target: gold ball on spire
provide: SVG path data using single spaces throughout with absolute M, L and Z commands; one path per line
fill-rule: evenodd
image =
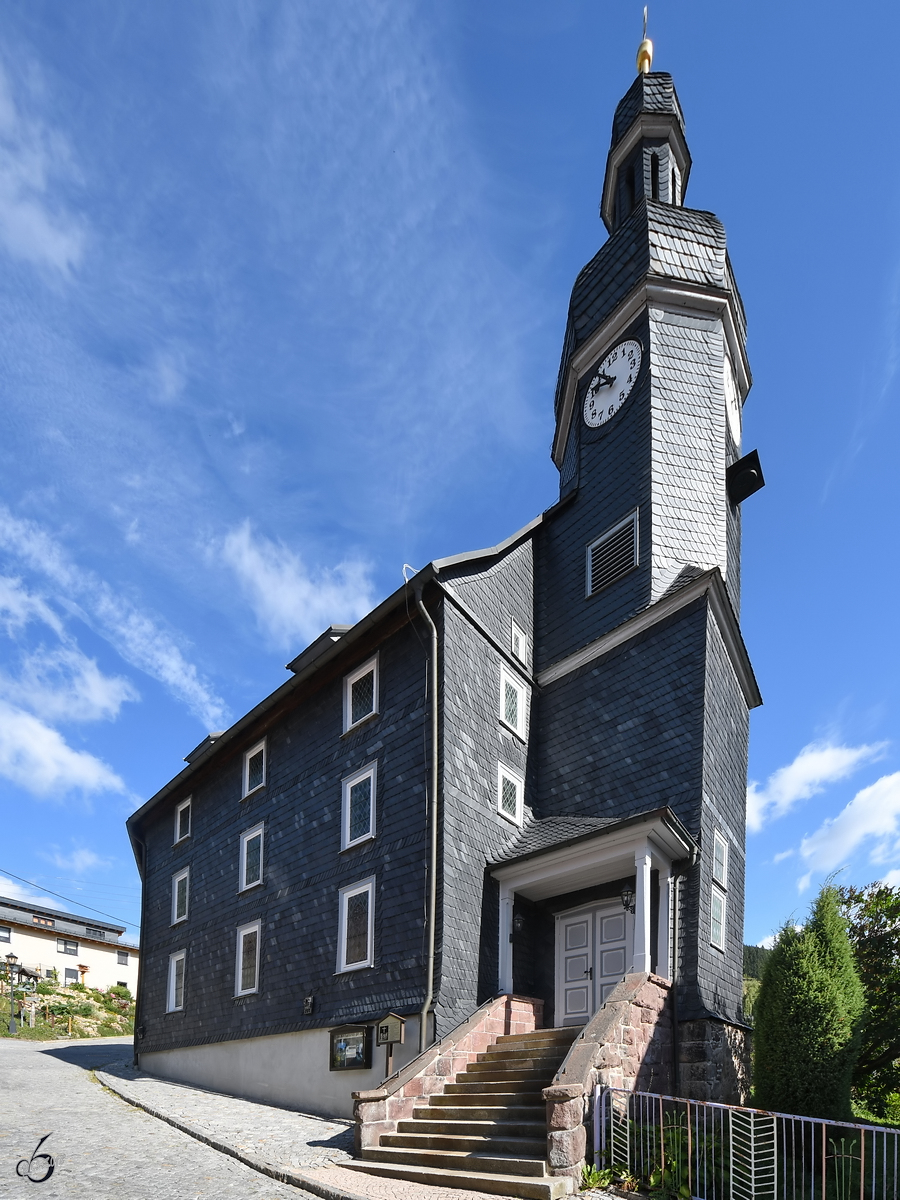
M 651 40 L 645 37 L 641 42 L 638 48 L 636 61 L 637 67 L 638 74 L 646 74 L 650 72 L 652 64 L 653 52 L 653 44 Z

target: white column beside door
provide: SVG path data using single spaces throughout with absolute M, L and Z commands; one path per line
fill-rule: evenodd
M 502 993 L 513 993 L 513 967 L 512 922 L 513 894 L 510 887 L 500 884 L 499 936 L 498 957 L 499 968 L 498 991 Z
M 651 856 L 647 848 L 636 852 L 635 857 L 636 875 L 633 972 L 651 971 L 651 948 L 650 944 L 651 922 Z
M 670 868 L 660 868 L 659 875 L 659 898 L 657 944 L 657 964 L 656 973 L 661 977 L 668 980 L 671 976 L 670 958 L 671 940 L 671 905 L 672 883 Z

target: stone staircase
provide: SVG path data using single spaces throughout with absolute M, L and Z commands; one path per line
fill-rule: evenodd
M 549 1085 L 581 1027 L 543 1030 L 502 1036 L 435 1096 L 413 1110 L 412 1119 L 398 1121 L 397 1132 L 381 1134 L 378 1146 L 363 1149 L 362 1158 L 341 1165 L 374 1175 L 534 1200 L 554 1200 L 568 1193 L 571 1181 L 548 1174 L 546 1112 L 541 1090 Z

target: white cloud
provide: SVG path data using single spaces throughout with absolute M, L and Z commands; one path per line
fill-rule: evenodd
M 87 752 L 72 749 L 60 734 L 32 715 L 0 700 L 0 775 L 36 796 L 61 799 L 73 790 L 87 794 L 107 792 L 128 794 L 124 781 L 109 767 L 99 759 Z
M 188 662 L 170 634 L 160 628 L 156 620 L 116 593 L 108 584 L 93 573 L 76 566 L 61 547 L 35 523 L 14 517 L 6 508 L 0 508 L 0 546 L 49 580 L 59 592 L 59 600 L 84 617 L 114 648 L 124 660 L 160 682 L 189 708 L 209 730 L 227 726 L 227 715 L 224 703 L 199 675 L 195 666 Z
M 0 67 L 0 242 L 12 256 L 39 265 L 52 268 L 63 275 L 69 274 L 82 258 L 85 239 L 83 222 L 66 210 L 65 206 L 54 199 L 51 189 L 52 179 L 73 175 L 71 156 L 63 140 L 39 120 L 25 114 L 15 101 L 7 74 Z
M 797 804 L 823 791 L 826 786 L 846 778 L 866 762 L 876 759 L 884 753 L 886 743 L 852 747 L 823 742 L 806 745 L 791 763 L 775 771 L 762 787 L 754 781 L 749 784 L 747 792 L 747 827 L 754 832 L 761 830 L 765 824 L 784 815 Z
M 774 948 L 777 939 L 777 935 L 773 934 L 764 938 L 756 944 L 761 948 L 770 949 Z
M 8 899 L 37 904 L 47 907 L 56 908 L 59 900 L 43 894 L 4 875 L 0 874 L 0 895 Z
M 95 660 L 87 657 L 75 645 L 65 645 L 52 651 L 42 648 L 24 656 L 21 670 L 15 678 L 0 673 L 0 694 L 48 721 L 70 720 L 75 721 L 113 720 L 124 702 L 139 700 L 139 694 L 127 678 L 106 676 L 100 671 Z
M 846 861 L 865 845 L 872 863 L 890 863 L 900 857 L 900 771 L 879 779 L 871 785 L 859 791 L 837 816 L 826 820 L 814 834 L 803 839 L 799 853 L 812 871 L 830 871 Z
M 885 886 L 892 887 L 896 887 L 900 886 L 900 869 L 893 869 L 884 876 L 881 881 Z
M 795 853 L 795 849 L 789 849 L 776 854 L 773 858 L 773 864 L 777 864 L 793 856 Z
M 333 623 L 354 623 L 372 607 L 372 589 L 368 567 L 365 563 L 349 561 L 311 573 L 300 557 L 288 548 L 262 536 L 254 536 L 249 519 L 226 535 L 222 548 L 222 557 L 235 573 L 261 627 L 272 642 L 282 648 L 299 648 L 298 643 L 307 643 Z
M 53 846 L 50 853 L 43 853 L 42 857 L 53 863 L 59 868 L 80 874 L 96 868 L 104 868 L 110 865 L 109 860 L 103 858 L 88 848 L 78 847 L 68 854 L 61 853 L 60 848 Z

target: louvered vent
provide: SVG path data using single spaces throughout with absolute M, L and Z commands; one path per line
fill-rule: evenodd
M 638 509 L 604 534 L 587 548 L 587 595 L 594 595 L 622 577 L 638 565 Z

